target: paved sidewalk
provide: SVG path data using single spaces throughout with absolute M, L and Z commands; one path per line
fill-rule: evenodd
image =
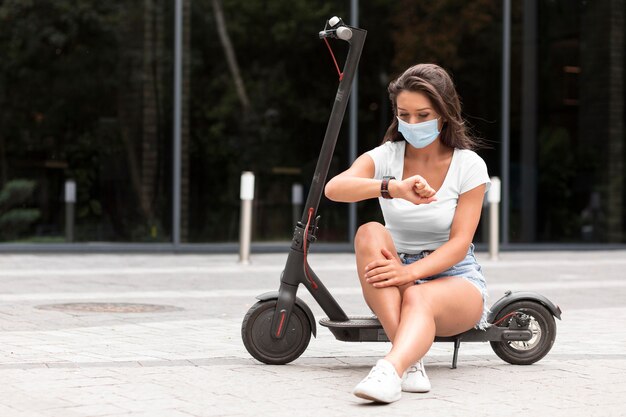
M 0 255 L 0 417 L 57 416 L 345 416 L 391 415 L 396 416 L 499 416 L 520 413 L 559 416 L 624 416 L 626 407 L 626 251 L 597 252 L 530 252 L 504 253 L 498 262 L 487 261 L 485 253 L 477 253 L 486 274 L 492 302 L 509 289 L 539 291 L 563 309 L 563 321 L 557 321 L 557 340 L 548 357 L 531 366 L 511 366 L 498 358 L 487 343 L 466 343 L 461 346 L 458 369 L 451 370 L 452 344 L 434 344 L 425 361 L 434 388 L 428 394 L 404 394 L 402 400 L 388 406 L 369 405 L 349 392 L 390 345 L 381 343 L 346 343 L 336 341 L 327 329 L 318 327 L 318 334 L 301 358 L 286 366 L 265 366 L 250 358 L 239 337 L 241 321 L 257 294 L 276 289 L 287 254 L 253 255 L 251 266 L 239 266 L 234 255 Z M 358 288 L 352 254 L 312 254 L 309 262 L 349 315 L 368 312 Z M 139 303 L 173 307 L 155 312 L 125 312 L 58 311 L 56 304 L 81 303 L 87 309 L 94 302 L 109 303 L 109 309 L 122 308 L 121 303 Z M 321 310 L 303 290 L 299 294 L 309 305 L 318 319 L 324 316 Z

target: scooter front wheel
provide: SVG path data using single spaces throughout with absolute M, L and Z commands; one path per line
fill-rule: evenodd
M 510 364 L 519 365 L 530 365 L 542 359 L 551 349 L 556 337 L 556 326 L 554 318 L 550 311 L 540 303 L 529 300 L 523 300 L 511 304 L 505 307 L 496 317 L 494 323 L 509 315 L 511 316 L 496 325 L 501 326 L 508 327 L 512 320 L 516 320 L 513 316 L 516 312 L 520 314 L 527 315 L 529 320 L 529 328 L 532 332 L 532 339 L 525 341 L 490 342 L 493 350 L 499 357 Z
M 271 325 L 277 301 L 273 300 L 261 301 L 252 306 L 244 318 L 242 325 L 242 337 L 244 345 L 249 353 L 256 359 L 264 363 L 278 365 L 288 363 L 298 358 L 306 349 L 309 343 L 311 335 L 311 327 L 307 315 L 298 305 L 294 305 L 284 336 L 278 340 L 271 336 Z

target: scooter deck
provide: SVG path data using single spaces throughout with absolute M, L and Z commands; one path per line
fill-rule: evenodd
M 365 342 L 369 341 L 378 342 L 388 342 L 389 340 L 384 330 L 376 316 L 351 316 L 348 321 L 334 321 L 328 318 L 324 318 L 319 321 L 319 324 L 328 328 L 332 332 L 336 339 L 342 341 Z
M 324 318 L 319 321 L 320 325 L 329 328 L 337 340 L 349 342 L 388 342 L 389 340 L 382 326 L 376 316 L 352 316 L 346 321 L 333 321 L 328 318 Z M 529 341 L 532 337 L 532 331 L 528 329 L 510 329 L 506 327 L 491 326 L 485 330 L 472 329 L 458 335 L 443 337 L 439 336 L 435 338 L 435 342 L 458 342 L 462 341 L 471 342 L 504 341 Z

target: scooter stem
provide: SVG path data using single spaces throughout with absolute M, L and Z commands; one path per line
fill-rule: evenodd
M 301 219 L 302 225 L 307 223 L 309 208 L 313 208 L 315 218 L 328 173 L 330 164 L 335 148 L 338 136 L 345 113 L 353 82 L 359 62 L 367 32 L 366 30 L 345 25 L 340 26 L 350 28 L 352 32 L 351 38 L 346 40 L 350 45 L 343 71 L 343 76 L 339 84 L 335 99 L 321 149 L 310 189 Z
M 305 252 L 309 250 L 305 245 L 305 239 L 310 242 L 314 241 L 317 228 L 317 220 L 306 230 L 309 220 L 316 218 L 317 211 L 342 122 L 367 33 L 364 29 L 346 26 L 339 18 L 333 18 L 334 23 L 330 22 L 332 29 L 320 32 L 320 37 L 332 37 L 346 41 L 350 44 L 343 73 L 338 88 L 315 171 L 301 220 L 296 226 L 285 268 L 282 275 L 276 306 L 271 325 L 271 338 L 281 339 L 285 334 L 296 298 L 296 294 L 300 284 L 304 285 L 331 319 L 339 321 L 347 321 L 348 317 L 330 293 L 306 263 Z M 308 275 L 315 283 L 314 287 L 305 275 L 304 268 L 307 268 Z M 352 35 L 348 36 L 346 30 Z

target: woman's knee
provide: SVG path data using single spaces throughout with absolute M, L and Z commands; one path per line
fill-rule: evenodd
M 426 295 L 426 293 L 422 287 L 418 285 L 413 285 L 405 290 L 402 297 L 402 308 L 405 309 L 418 310 L 430 313 L 432 313 L 431 306 Z
M 360 226 L 357 231 L 354 239 L 355 249 L 356 251 L 363 249 L 367 247 L 371 247 L 375 243 L 379 243 L 387 239 L 388 232 L 386 228 L 381 224 L 377 222 L 369 222 Z

